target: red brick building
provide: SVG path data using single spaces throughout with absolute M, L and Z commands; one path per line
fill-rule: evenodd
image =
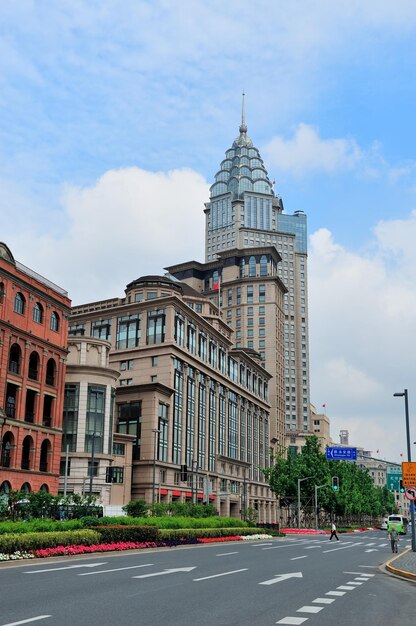
M 67 348 L 67 329 L 71 303 L 66 291 L 15 260 L 8 247 L 0 241 L 0 492 L 6 493 L 11 489 L 30 491 L 44 490 L 54 494 L 58 492 L 61 451 L 61 436 Z

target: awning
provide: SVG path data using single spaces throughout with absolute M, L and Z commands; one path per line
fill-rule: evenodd
M 173 490 L 172 492 L 172 496 L 181 496 L 182 494 L 183 493 L 179 490 Z

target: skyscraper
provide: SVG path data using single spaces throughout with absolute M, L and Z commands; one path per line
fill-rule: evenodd
M 312 432 L 310 420 L 308 313 L 307 280 L 307 220 L 303 211 L 296 211 L 291 215 L 285 213 L 282 199 L 275 193 L 274 183 L 269 176 L 259 152 L 248 135 L 245 119 L 245 106 L 243 93 L 242 118 L 238 136 L 227 151 L 210 189 L 210 200 L 205 206 L 206 221 L 205 238 L 205 259 L 208 264 L 228 251 L 236 248 L 240 250 L 274 246 L 282 258 L 276 270 L 287 289 L 283 302 L 284 314 L 284 355 L 278 355 L 263 349 L 260 335 L 252 341 L 252 347 L 260 352 L 267 370 L 275 376 L 279 369 L 276 365 L 282 356 L 283 360 L 284 382 L 283 397 L 284 415 L 279 410 L 281 403 L 278 397 L 272 397 L 272 404 L 275 408 L 279 442 L 282 431 L 286 433 L 286 446 L 290 445 L 291 435 Z M 248 275 L 254 277 L 257 272 L 255 260 L 257 255 L 252 255 L 249 261 Z M 241 340 L 247 345 L 250 327 L 241 327 Z M 251 305 L 256 309 L 261 303 L 254 300 Z M 276 394 L 282 393 L 277 383 L 274 388 Z M 271 329 L 270 319 L 265 322 Z M 230 319 L 237 320 L 232 314 Z

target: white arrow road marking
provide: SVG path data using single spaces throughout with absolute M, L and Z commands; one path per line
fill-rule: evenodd
M 49 615 L 42 615 L 40 616 L 39 616 L 20 621 L 7 624 L 3 625 L 6 626 L 17 626 L 23 624 L 25 624 L 44 619 L 51 617 L 53 616 Z
M 151 566 L 154 564 L 141 564 L 143 565 L 138 565 L 126 567 L 112 569 L 102 570 L 95 571 L 78 574 L 78 576 L 94 575 L 99 574 L 113 572 L 127 570 L 140 568 L 145 567 Z
M 270 585 L 292 578 L 303 578 L 303 576 L 302 572 L 293 572 L 295 573 L 278 574 L 275 578 L 271 579 L 259 583 L 257 584 L 264 585 Z
M 366 553 L 377 551 L 379 550 L 377 549 L 372 548 L 370 549 L 365 550 Z
M 182 572 L 189 572 L 196 568 L 196 566 L 192 567 L 182 568 L 177 568 L 167 569 L 163 571 L 149 574 L 145 575 L 135 576 L 131 578 L 145 578 L 158 576 L 175 573 Z
M 64 570 L 68 570 L 78 568 L 91 568 L 104 565 L 107 563 L 105 562 L 101 563 L 87 564 L 73 565 L 64 567 L 47 569 L 37 570 L 27 571 L 22 573 L 28 574 L 41 573 L 45 573 Z
M 197 578 L 198 579 L 193 579 L 194 582 L 211 579 L 213 578 L 225 576 L 241 572 L 249 570 L 247 569 L 249 568 L 244 568 L 242 569 L 236 570 L 222 573 L 205 577 Z

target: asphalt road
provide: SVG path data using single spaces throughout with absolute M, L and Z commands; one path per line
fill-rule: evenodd
M 265 541 L 228 543 L 112 554 L 96 556 L 21 562 L 17 565 L 1 565 L 0 570 L 0 626 L 13 626 L 32 623 L 47 626 L 88 625 L 197 626 L 217 625 L 260 626 L 279 624 L 316 626 L 413 626 L 416 622 L 416 584 L 391 577 L 379 568 L 391 555 L 386 533 L 381 531 L 370 531 L 365 533 L 342 535 L 340 541 L 329 541 L 327 536 L 295 537 Z M 402 550 L 408 540 L 402 540 L 400 546 Z

